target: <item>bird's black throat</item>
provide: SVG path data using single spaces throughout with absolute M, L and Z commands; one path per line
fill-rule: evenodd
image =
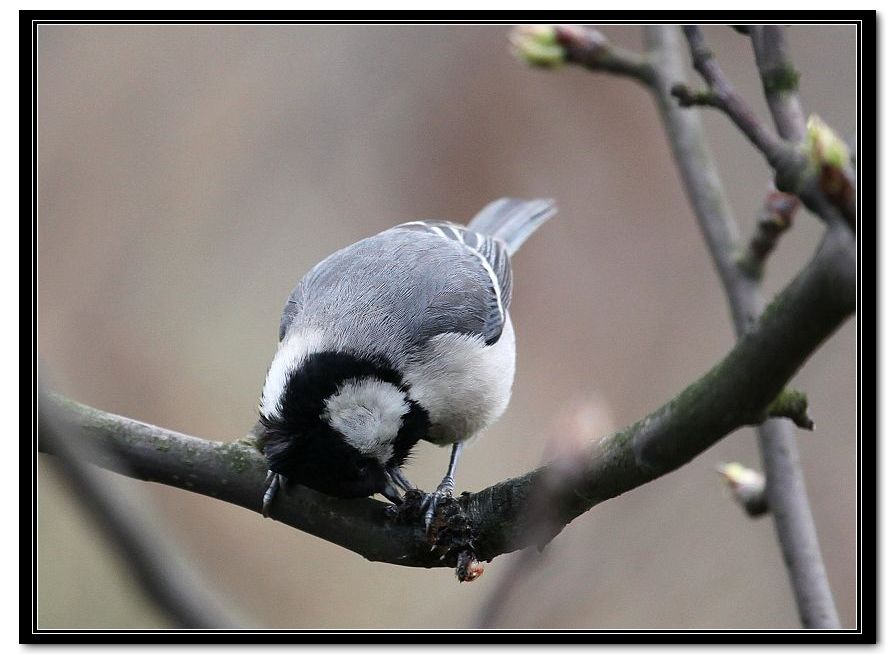
M 345 496 L 371 495 L 383 489 L 380 469 L 367 467 L 371 464 L 335 430 L 329 424 L 323 416 L 327 399 L 336 394 L 344 382 L 353 379 L 374 378 L 394 385 L 404 393 L 410 410 L 404 415 L 388 466 L 399 467 L 405 462 L 415 444 L 427 435 L 430 420 L 424 408 L 410 398 L 401 374 L 382 359 L 358 356 L 342 352 L 319 352 L 311 355 L 289 376 L 278 404 L 278 413 L 271 417 L 261 416 L 262 431 L 261 442 L 271 470 L 297 482 L 332 495 Z

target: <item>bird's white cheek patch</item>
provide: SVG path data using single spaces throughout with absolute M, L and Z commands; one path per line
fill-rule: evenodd
M 298 333 L 291 334 L 282 340 L 269 368 L 262 393 L 260 405 L 260 411 L 265 417 L 272 418 L 280 415 L 280 400 L 285 389 L 289 376 L 297 370 L 308 356 L 322 348 L 323 334 L 319 330 L 308 329 Z
M 393 384 L 374 378 L 346 380 L 334 395 L 327 399 L 322 417 L 327 420 L 332 428 L 342 434 L 347 442 L 363 454 L 386 462 L 392 455 L 392 444 L 400 429 L 403 416 L 411 409 L 403 392 Z

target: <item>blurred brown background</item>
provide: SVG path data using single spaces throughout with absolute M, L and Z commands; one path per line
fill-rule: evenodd
M 651 97 L 634 82 L 573 69 L 548 72 L 529 69 L 507 53 L 507 26 L 41 26 L 39 30 L 39 353 L 54 388 L 90 405 L 204 437 L 233 440 L 251 426 L 263 377 L 274 350 L 281 305 L 297 279 L 328 252 L 399 222 L 424 218 L 465 220 L 497 196 L 553 196 L 561 211 L 516 257 L 513 311 L 519 354 L 514 397 L 504 418 L 463 455 L 458 477 L 459 490 L 476 490 L 538 464 L 556 412 L 584 394 L 595 394 L 607 410 L 603 431 L 632 422 L 669 398 L 723 356 L 733 338 L 725 301 L 678 179 Z M 546 550 L 542 564 L 518 579 L 498 626 L 597 628 L 797 628 L 798 620 L 770 518 L 749 521 L 723 491 L 714 467 L 723 460 L 759 467 L 754 433 L 741 430 L 675 473 L 593 509 L 568 527 Z M 261 627 L 469 627 L 513 558 L 498 557 L 475 584 L 458 584 L 451 572 L 381 565 L 240 508 L 170 488 L 110 476 L 155 513 L 159 536 L 170 537 L 227 600 Z M 43 627 L 154 627 L 167 625 L 75 499 L 59 484 L 52 459 L 39 458 L 39 625 Z M 808 393 L 818 431 L 798 438 L 824 556 L 844 627 L 855 624 L 855 324 L 851 320 L 816 354 L 793 383 Z M 855 125 L 855 34 L 849 27 L 793 26 L 789 32 L 805 108 L 849 136 Z M 717 112 L 703 113 L 740 226 L 750 231 L 768 184 L 768 169 L 753 148 Z M 766 118 L 748 39 L 720 25 L 705 32 L 728 75 Z M 817 220 L 802 212 L 770 262 L 765 292 L 777 291 L 810 256 L 822 230 Z M 424 445 L 408 473 L 423 487 L 434 486 L 447 464 L 447 451 Z M 639 49 L 639 27 L 609 25 L 604 32 L 617 43 Z

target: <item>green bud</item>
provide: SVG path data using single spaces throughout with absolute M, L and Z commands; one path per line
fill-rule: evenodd
M 811 115 L 807 122 L 805 143 L 809 156 L 817 166 L 831 166 L 838 169 L 845 168 L 850 162 L 850 152 L 845 142 L 825 123 L 816 115 Z
M 556 29 L 549 25 L 523 25 L 516 28 L 512 31 L 509 37 L 514 54 L 528 64 L 539 67 L 554 68 L 561 66 L 565 60 L 565 51 L 558 41 Z

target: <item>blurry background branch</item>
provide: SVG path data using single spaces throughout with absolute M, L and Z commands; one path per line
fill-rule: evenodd
M 38 437 L 41 451 L 53 454 L 61 461 L 60 470 L 72 487 L 74 495 L 89 509 L 98 525 L 109 535 L 109 539 L 118 547 L 125 561 L 148 594 L 179 628 L 202 629 L 247 627 L 245 619 L 236 617 L 187 563 L 182 555 L 171 548 L 128 493 L 118 490 L 101 476 L 97 469 L 86 464 L 83 459 L 105 458 L 102 466 L 123 474 L 129 474 L 107 450 L 98 450 L 84 429 L 73 424 L 67 416 L 72 414 L 47 403 L 47 394 L 42 394 L 43 402 L 40 413 Z
M 610 407 L 598 393 L 571 399 L 555 413 L 551 433 L 545 444 L 541 462 L 551 464 L 551 472 L 547 474 L 525 508 L 530 524 L 527 538 L 546 543 L 562 524 L 562 514 L 557 508 L 561 503 L 566 483 L 577 476 L 577 464 L 583 449 L 602 433 L 616 428 Z M 531 546 L 519 552 L 497 580 L 492 580 L 487 598 L 482 605 L 474 622 L 476 628 L 496 628 L 511 606 L 516 591 L 534 572 L 545 568 L 545 559 L 552 551 L 542 546 Z

